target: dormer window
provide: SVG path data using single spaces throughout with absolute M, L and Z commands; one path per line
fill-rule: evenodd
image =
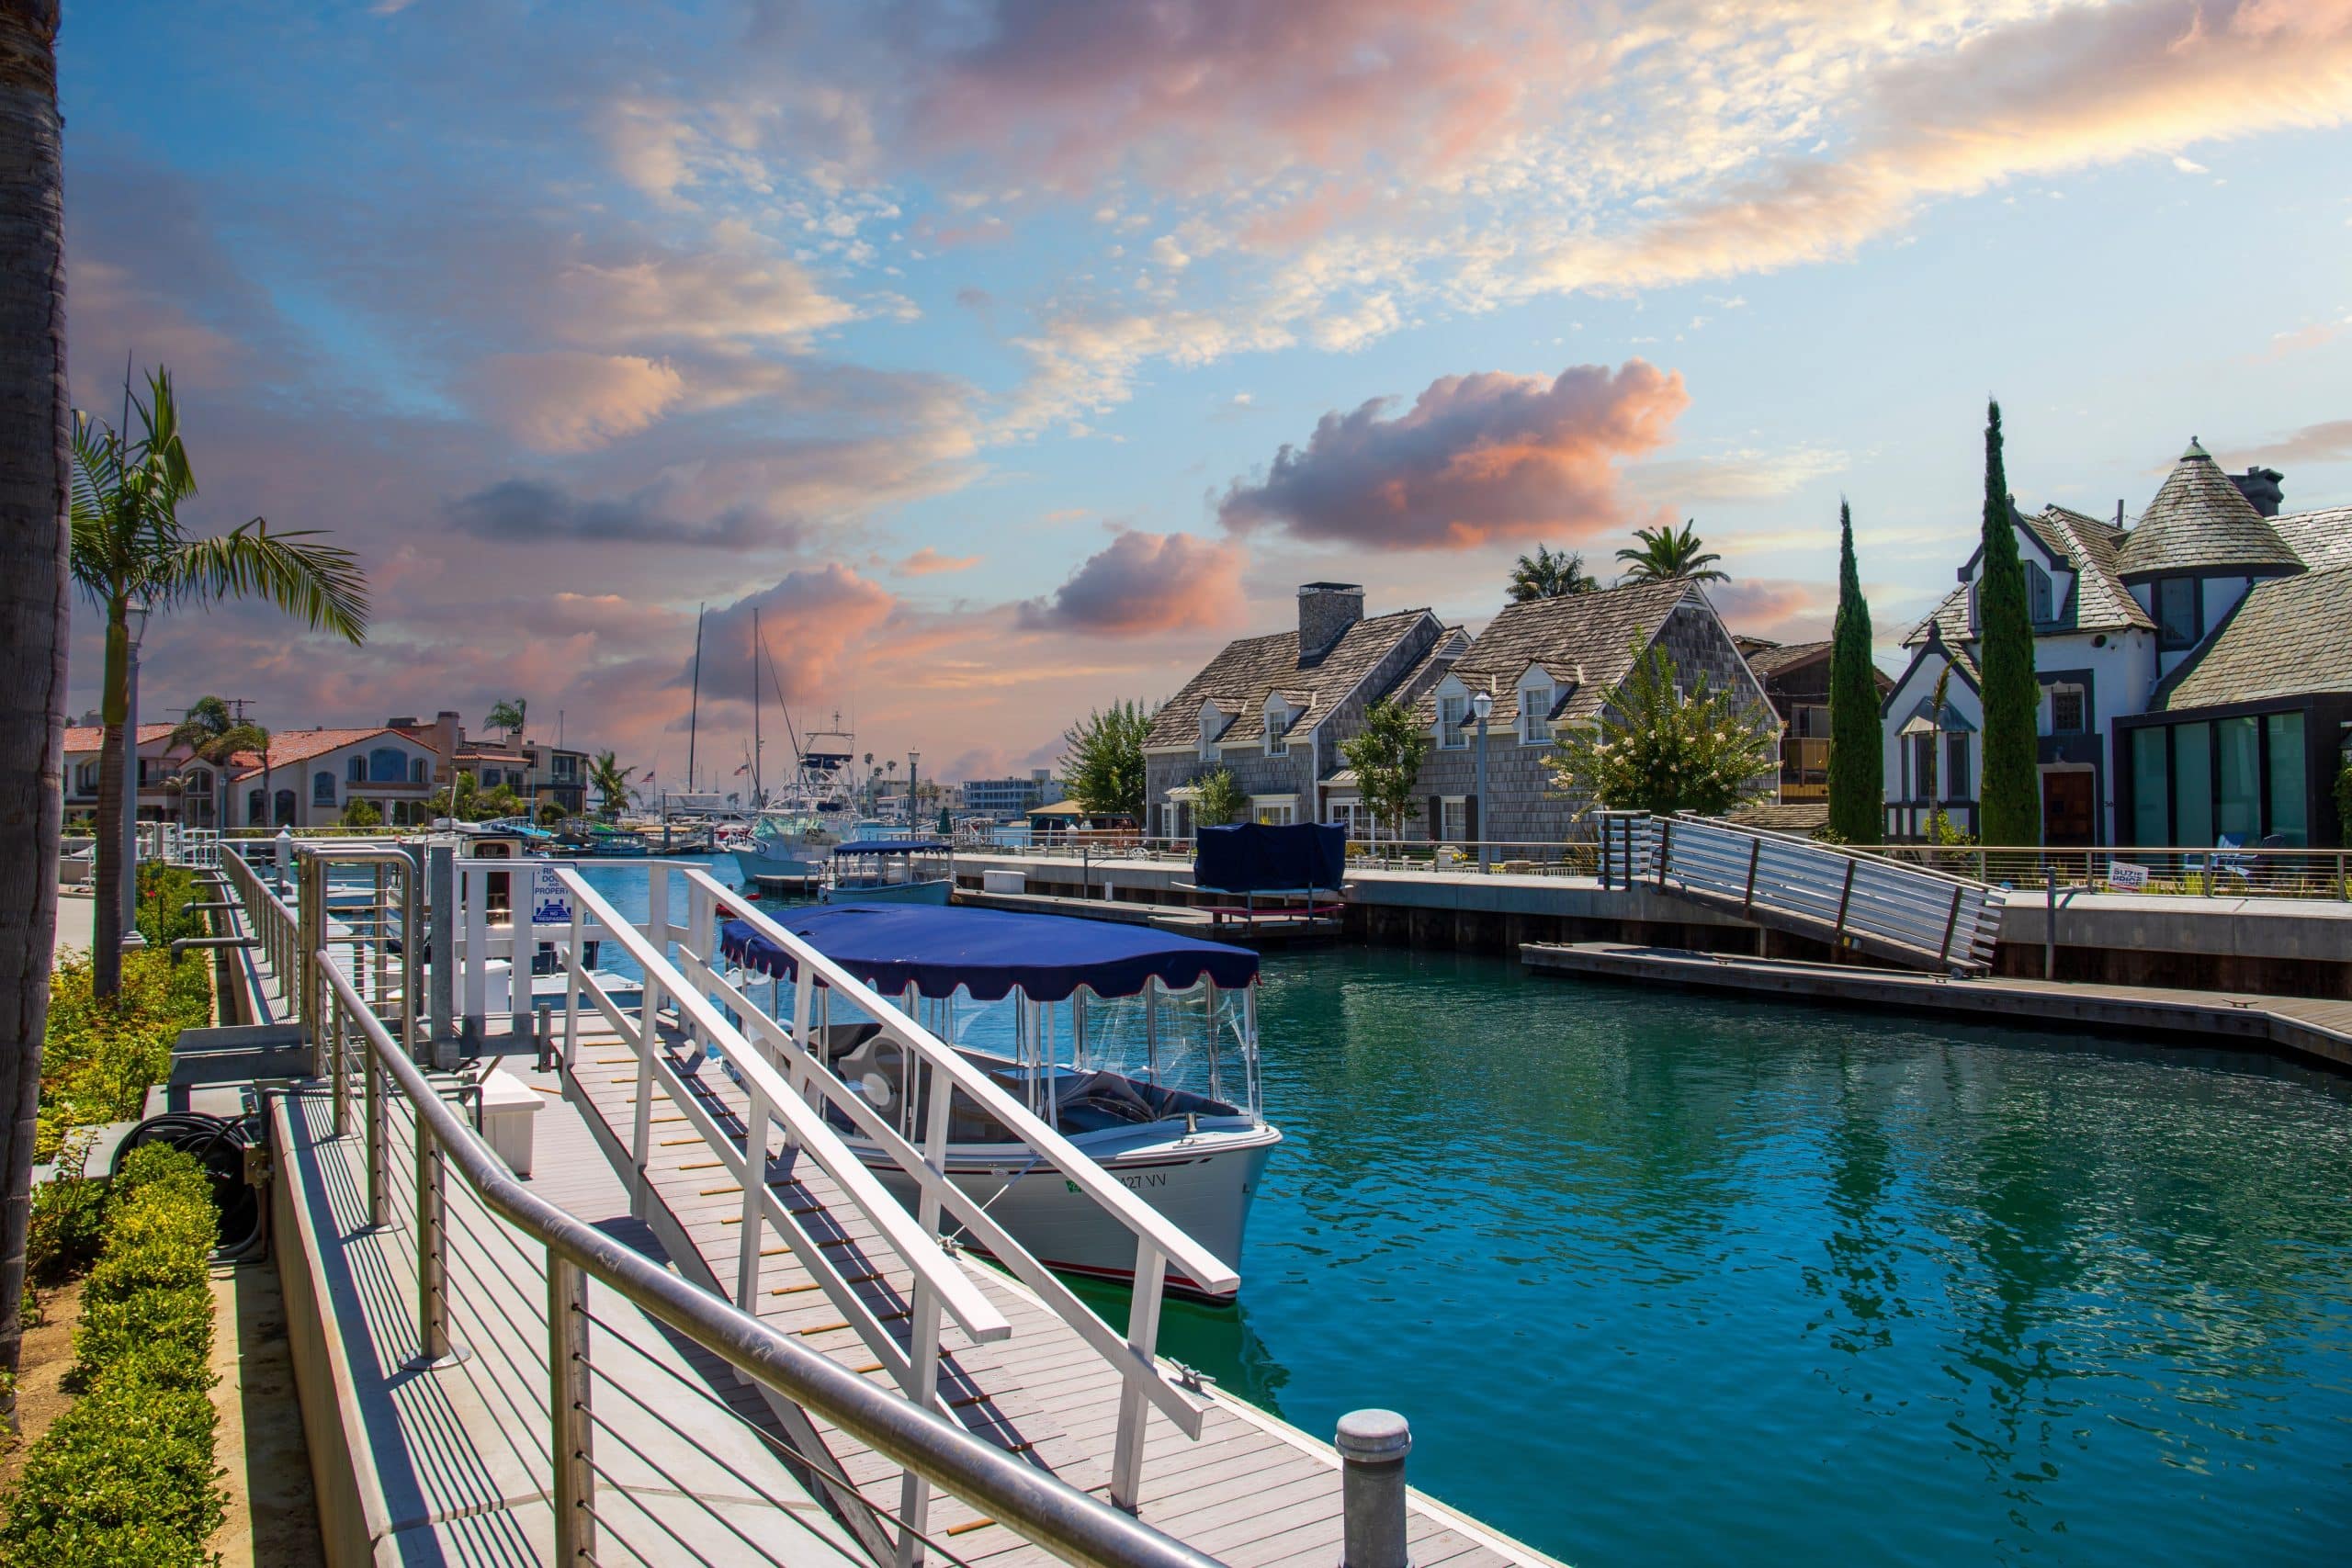
M 1227 722 L 1225 714 L 1213 704 L 1204 704 L 1199 714 L 1199 754 L 1202 761 L 1214 761 L 1218 756 L 1217 739 Z
M 1466 693 L 1442 694 L 1439 699 L 1439 746 L 1446 750 L 1465 749 L 1469 743 L 1464 729 L 1468 713 L 1468 698 Z
M 1532 671 L 1518 691 L 1519 718 L 1519 739 L 1523 744 L 1545 744 L 1552 739 L 1550 715 L 1556 701 L 1556 692 L 1548 676 L 1539 671 Z
M 2036 627 L 2048 626 L 2054 619 L 2052 585 L 2050 576 L 2037 562 L 2023 562 L 2027 584 L 2030 618 Z
M 1278 696 L 1270 698 L 1263 711 L 1264 742 L 1264 754 L 1269 757 L 1283 757 L 1288 754 L 1287 730 L 1291 720 L 1291 713 L 1286 702 Z

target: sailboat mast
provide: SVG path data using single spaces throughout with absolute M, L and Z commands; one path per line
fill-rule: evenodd
M 702 653 L 704 605 L 697 604 L 697 623 L 690 701 L 689 756 L 688 762 L 687 793 L 693 793 L 695 783 L 695 749 L 698 716 L 699 671 Z
M 762 745 L 760 725 L 760 709 L 759 668 L 763 649 L 758 608 L 754 606 L 754 636 L 752 685 L 754 699 L 754 731 L 752 759 L 752 798 L 755 808 L 764 802 L 761 776 Z

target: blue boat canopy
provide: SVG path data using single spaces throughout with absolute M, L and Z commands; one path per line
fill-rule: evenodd
M 940 840 L 854 840 L 838 845 L 832 852 L 836 857 L 906 853 L 942 853 L 953 849 L 949 843 Z
M 1083 985 L 1100 997 L 1136 996 L 1152 978 L 1175 990 L 1190 989 L 1204 977 L 1226 988 L 1247 986 L 1258 975 L 1259 957 L 1250 950 L 1135 927 L 1063 917 L 950 907 L 842 905 L 797 910 L 776 922 L 882 993 L 896 997 L 911 982 L 924 997 L 945 998 L 961 988 L 978 1000 L 999 1000 L 1017 989 L 1035 1001 L 1064 1001 Z M 792 954 L 755 932 L 748 921 L 731 920 L 721 929 L 721 950 L 729 961 L 789 981 L 797 972 Z
M 1322 889 L 1339 890 L 1345 879 L 1346 828 L 1336 824 L 1246 825 L 1202 827 L 1196 834 L 1195 885 L 1204 890 L 1230 893 L 1301 893 Z

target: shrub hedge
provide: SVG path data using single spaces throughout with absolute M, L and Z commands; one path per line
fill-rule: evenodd
M 106 1245 L 85 1287 L 71 1382 L 80 1395 L 30 1448 L 0 1529 L 0 1560 L 51 1568 L 178 1568 L 214 1562 L 205 1544 L 224 1516 L 215 1450 L 217 1418 L 209 1398 L 212 1320 L 206 1265 L 218 1224 L 206 1175 L 193 1157 L 160 1145 L 134 1150 L 108 1195 Z
M 175 939 L 208 935 L 207 913 L 188 908 L 203 897 L 193 870 L 144 861 L 138 865 L 139 895 L 136 904 L 136 925 L 148 943 L 165 947 Z
M 52 974 L 51 1003 L 43 1048 L 38 1158 L 50 1159 L 73 1128 L 137 1117 L 148 1088 L 168 1075 L 173 1047 L 182 1029 L 206 1026 L 211 1016 L 211 964 L 196 953 L 175 964 L 164 947 L 125 953 L 120 993 L 111 1002 L 100 1002 L 93 996 L 89 965 L 81 955 L 69 955 Z

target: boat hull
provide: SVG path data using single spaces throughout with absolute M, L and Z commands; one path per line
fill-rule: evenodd
M 1180 1124 L 1114 1134 L 1107 1147 L 1098 1136 L 1076 1140 L 1103 1168 L 1210 1251 L 1238 1270 L 1250 1209 L 1268 1159 L 1283 1135 L 1272 1126 L 1185 1137 Z M 1047 1164 L 1030 1167 L 1027 1152 L 959 1145 L 948 1152 L 947 1175 L 1036 1258 L 1057 1271 L 1132 1283 L 1136 1249 L 1135 1235 Z M 853 1144 L 889 1191 L 912 1207 L 916 1185 L 886 1155 Z M 1207 1289 L 1170 1267 L 1169 1289 L 1194 1299 L 1231 1300 Z
M 742 879 L 746 881 L 761 876 L 820 879 L 824 874 L 828 857 L 825 850 L 814 849 L 802 852 L 780 850 L 737 849 L 731 852 Z
M 823 891 L 823 901 L 833 904 L 907 904 L 945 906 L 951 902 L 952 885 L 944 879 L 906 884 L 891 884 L 855 887 L 827 886 Z

